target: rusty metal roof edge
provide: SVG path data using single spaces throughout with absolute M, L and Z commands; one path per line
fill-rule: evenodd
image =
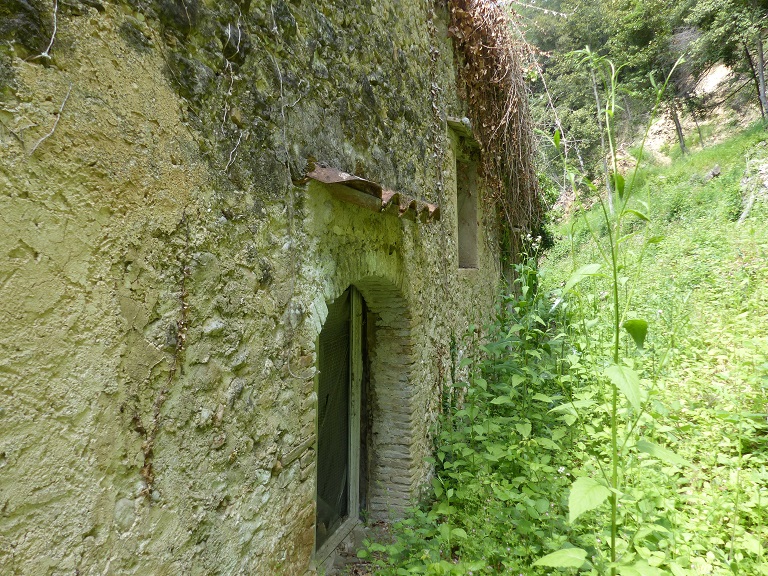
M 315 180 L 323 184 L 330 185 L 340 184 L 364 193 L 381 200 L 381 212 L 389 212 L 396 213 L 402 217 L 409 213 L 411 218 L 417 215 L 422 222 L 440 219 L 440 207 L 434 204 L 428 203 L 404 194 L 398 191 L 383 188 L 380 184 L 318 162 L 312 166 L 300 183 L 305 183 L 309 180 Z
M 409 219 L 415 219 L 414 216 L 418 215 L 418 219 L 425 224 L 430 220 L 439 220 L 440 216 L 440 210 L 439 206 L 417 199 L 396 191 L 384 189 L 382 193 L 382 212 L 391 213 L 396 213 L 401 217 L 409 215 Z
M 306 174 L 306 178 L 315 180 L 324 184 L 341 184 L 370 195 L 381 200 L 382 186 L 377 183 L 343 171 L 326 165 L 319 164 L 314 165 L 312 170 Z

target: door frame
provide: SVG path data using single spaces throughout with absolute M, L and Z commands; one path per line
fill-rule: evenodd
M 348 517 L 327 539 L 318 550 L 316 541 L 317 527 L 317 515 L 315 515 L 315 551 L 313 561 L 315 567 L 323 563 L 360 522 L 360 505 L 359 492 L 360 488 L 361 416 L 362 408 L 361 403 L 363 372 L 363 298 L 355 285 L 349 285 L 350 295 L 350 373 L 348 456 Z M 316 414 L 315 431 L 315 455 L 318 456 L 319 421 Z M 319 345 L 320 339 L 318 334 L 316 341 L 316 362 L 319 368 L 320 349 Z M 315 373 L 315 392 L 319 397 L 319 371 Z M 314 501 L 317 506 L 317 471 L 320 467 L 316 466 L 316 476 Z

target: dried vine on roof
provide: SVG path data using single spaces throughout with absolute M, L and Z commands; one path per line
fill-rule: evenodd
M 483 175 L 492 192 L 492 200 L 512 231 L 526 233 L 539 230 L 542 217 L 537 178 L 533 163 L 533 140 L 526 92 L 521 70 L 520 49 L 511 32 L 510 15 L 492 0 L 448 0 L 450 19 L 449 33 L 453 39 L 460 79 L 469 107 L 473 130 L 482 148 L 482 169 Z M 519 249 L 518 238 L 513 238 L 513 242 Z

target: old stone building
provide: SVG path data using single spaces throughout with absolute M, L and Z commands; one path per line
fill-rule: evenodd
M 0 0 L 0 308 L 0 573 L 5 574 L 303 574 L 314 571 L 360 518 L 390 520 L 412 502 L 429 473 L 430 433 L 469 325 L 482 325 L 492 311 L 501 276 L 499 245 L 503 227 L 481 184 L 478 147 L 464 118 L 470 113 L 459 95 L 448 9 L 431 1 L 241 0 Z

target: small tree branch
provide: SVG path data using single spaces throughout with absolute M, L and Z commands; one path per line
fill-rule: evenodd
M 39 59 L 37 58 L 50 59 L 50 51 L 54 43 L 57 30 L 57 20 L 58 0 L 53 0 L 53 30 L 51 38 L 49 43 L 46 49 L 41 53 L 30 59 L 32 60 Z
M 39 139 L 27 155 L 31 156 L 43 142 L 53 134 L 60 120 L 61 115 L 71 93 L 72 87 L 72 83 L 70 83 L 69 88 L 56 116 L 56 119 L 50 131 L 45 135 Z

